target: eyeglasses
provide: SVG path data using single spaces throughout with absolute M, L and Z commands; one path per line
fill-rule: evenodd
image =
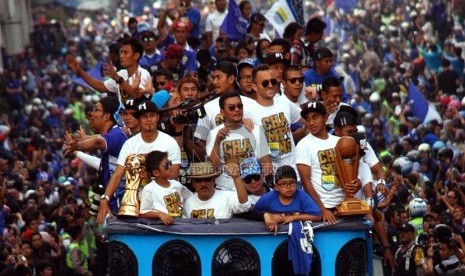
M 167 85 L 165 84 L 167 83 L 162 81 L 160 82 L 154 82 L 154 83 L 156 87 L 161 86 Z
M 292 181 L 277 183 L 276 185 L 280 187 L 284 187 L 289 188 L 294 187 L 297 183 L 298 182 L 294 180 L 290 180 Z
M 142 40 L 142 42 L 150 42 L 155 40 L 155 38 L 151 37 L 143 37 Z
M 168 170 L 170 166 L 171 168 L 172 164 L 172 161 L 168 161 L 163 164 L 165 170 Z
M 250 175 L 244 178 L 244 182 L 247 184 L 251 184 L 253 179 L 254 182 L 255 181 L 259 181 L 261 179 L 261 175 L 259 174 L 252 174 L 254 175 Z
M 267 88 L 269 86 L 270 82 L 272 87 L 276 85 L 277 83 L 277 79 L 273 78 L 274 79 L 267 80 L 263 80 L 261 83 L 261 85 L 265 88 Z
M 252 76 L 239 76 L 240 80 L 248 82 L 252 82 Z
M 235 111 L 236 109 L 241 110 L 243 110 L 243 104 L 241 103 L 234 105 L 229 105 L 228 108 L 229 111 Z
M 287 80 L 292 84 L 294 84 L 298 81 L 299 83 L 303 83 L 304 82 L 304 78 L 302 77 L 297 77 L 299 78 L 295 77 L 297 78 L 291 78 Z

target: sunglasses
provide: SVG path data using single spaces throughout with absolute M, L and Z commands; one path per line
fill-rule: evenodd
M 166 82 L 162 82 L 164 81 L 160 82 L 155 82 L 155 86 L 162 86 L 166 85 Z
M 295 84 L 298 80 L 299 83 L 303 83 L 304 82 L 304 78 L 302 77 L 297 77 L 299 78 L 295 77 L 297 78 L 291 78 L 287 80 L 290 81 L 291 84 Z
M 277 79 L 273 78 L 274 79 L 267 80 L 263 80 L 261 83 L 261 85 L 265 88 L 267 88 L 269 86 L 270 82 L 272 87 L 276 85 L 277 83 Z
M 143 37 L 142 40 L 142 42 L 150 42 L 155 40 L 155 38 L 151 37 Z
M 257 174 L 252 174 L 254 175 L 250 175 L 244 178 L 244 182 L 247 184 L 251 184 L 253 179 L 254 182 L 255 181 L 259 181 L 261 179 L 261 175 Z
M 241 103 L 234 105 L 229 105 L 228 108 L 229 111 L 235 111 L 236 109 L 241 110 L 243 110 L 243 104 Z
M 297 183 L 297 181 L 293 180 L 286 182 L 277 183 L 277 186 L 282 187 L 290 188 L 295 186 Z
M 172 161 L 168 161 L 163 164 L 165 170 L 168 170 L 170 166 L 171 168 L 172 164 Z

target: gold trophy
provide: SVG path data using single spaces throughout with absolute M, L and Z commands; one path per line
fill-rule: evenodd
M 336 214 L 339 216 L 364 215 L 371 213 L 370 206 L 364 201 L 355 198 L 353 194 L 349 194 L 344 187 L 346 183 L 349 183 L 356 179 L 358 174 L 360 153 L 359 152 L 359 147 L 355 139 L 349 136 L 343 136 L 338 141 L 335 148 L 336 162 L 336 175 L 345 193 L 346 197 L 344 201 L 340 205 L 336 207 Z
M 140 211 L 139 189 L 145 181 L 145 154 L 131 154 L 127 156 L 125 164 L 125 174 L 126 182 L 124 194 L 121 202 L 121 206 L 118 213 L 118 216 L 129 217 L 139 217 Z

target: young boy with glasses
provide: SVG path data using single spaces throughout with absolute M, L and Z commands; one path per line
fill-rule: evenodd
M 278 168 L 275 175 L 275 183 L 274 190 L 264 195 L 258 200 L 254 206 L 253 211 L 264 211 L 264 218 L 267 230 L 277 232 L 278 228 L 278 223 L 286 224 L 295 221 L 320 221 L 321 217 L 320 208 L 306 192 L 297 188 L 297 175 L 295 171 L 291 166 L 286 165 Z
M 178 218 L 182 217 L 183 201 L 192 195 L 192 192 L 176 180 L 170 179 L 172 164 L 166 152 L 156 151 L 152 151 L 146 155 L 146 168 L 148 176 L 153 180 L 143 188 L 141 195 L 140 215 L 142 218 L 155 219 L 159 219 L 166 225 L 173 224 L 173 218 Z

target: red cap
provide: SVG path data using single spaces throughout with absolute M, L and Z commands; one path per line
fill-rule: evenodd
M 177 44 L 170 44 L 167 48 L 166 52 L 166 56 L 170 58 L 175 58 L 184 56 L 183 55 L 183 49 L 181 45 Z
M 189 22 L 188 22 L 181 20 L 177 20 L 175 21 L 174 21 L 172 26 L 173 30 L 182 29 L 186 29 L 184 30 L 188 31 L 190 30 L 190 26 Z

